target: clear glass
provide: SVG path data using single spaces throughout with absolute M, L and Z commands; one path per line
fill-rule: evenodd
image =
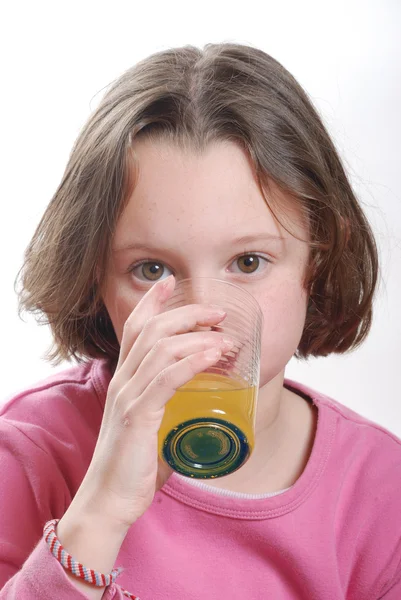
M 255 298 L 246 290 L 234 284 L 211 278 L 193 278 L 178 281 L 172 296 L 165 304 L 165 310 L 171 310 L 187 304 L 213 304 L 226 311 L 227 315 L 221 323 L 214 327 L 196 327 L 194 331 L 217 330 L 234 341 L 234 347 L 215 364 L 196 376 L 186 384 L 179 388 L 167 404 L 159 432 L 159 456 L 177 472 L 185 476 L 203 479 L 221 477 L 237 470 L 247 461 L 253 450 L 255 442 L 255 423 L 260 371 L 260 351 L 263 313 Z

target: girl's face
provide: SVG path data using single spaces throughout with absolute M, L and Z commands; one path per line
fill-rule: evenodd
M 268 208 L 259 188 L 246 154 L 234 142 L 219 142 L 209 146 L 206 152 L 199 158 L 165 142 L 153 142 L 142 140 L 134 145 L 139 166 L 137 183 L 131 198 L 117 225 L 113 245 L 113 256 L 108 266 L 103 298 L 119 341 L 121 341 L 124 323 L 140 299 L 155 282 L 173 273 L 177 280 L 192 277 L 212 277 L 234 283 L 246 289 L 257 299 L 264 313 L 263 326 L 260 387 L 282 375 L 286 365 L 297 349 L 304 326 L 308 298 L 303 283 L 309 252 L 307 242 L 298 240 L 279 226 Z M 304 241 L 308 235 L 292 202 L 272 184 L 276 202 L 282 209 L 286 226 Z

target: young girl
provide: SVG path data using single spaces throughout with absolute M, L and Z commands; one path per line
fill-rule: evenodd
M 202 50 L 189 46 L 157 53 L 129 70 L 114 83 L 76 141 L 61 182 L 27 250 L 21 274 L 20 307 L 46 316 L 55 338 L 50 360 L 75 359 L 77 364 L 16 396 L 2 408 L 0 420 L 0 600 L 158 599 L 391 600 L 401 599 L 400 440 L 332 399 L 283 377 L 291 356 L 305 357 L 347 352 L 361 343 L 369 331 L 378 266 L 375 242 L 331 140 L 304 90 L 279 63 L 259 49 L 233 44 L 211 44 Z M 225 318 L 218 308 L 198 303 L 166 312 L 162 308 L 180 279 L 199 276 L 213 277 L 242 286 L 256 298 L 264 314 L 255 450 L 245 465 L 231 475 L 201 482 L 178 475 L 157 458 L 157 436 L 165 406 L 177 388 L 219 360 L 231 348 L 214 328 Z

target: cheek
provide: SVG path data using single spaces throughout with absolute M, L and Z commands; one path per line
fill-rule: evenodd
M 260 386 L 264 385 L 280 373 L 285 367 L 296 351 L 303 333 L 306 315 L 308 297 L 306 292 L 298 282 L 292 284 L 286 283 L 276 290 L 272 290 L 269 294 L 258 299 L 264 314 L 264 323 L 261 344 L 261 371 Z

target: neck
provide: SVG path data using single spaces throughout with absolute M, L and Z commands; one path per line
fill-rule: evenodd
M 260 389 L 258 401 L 255 447 L 253 453 L 244 466 L 237 471 L 227 476 L 206 482 L 213 487 L 251 494 L 262 494 L 278 492 L 292 486 L 303 472 L 311 452 L 315 435 L 317 416 L 315 407 L 305 399 L 293 392 L 283 387 L 284 372 Z

